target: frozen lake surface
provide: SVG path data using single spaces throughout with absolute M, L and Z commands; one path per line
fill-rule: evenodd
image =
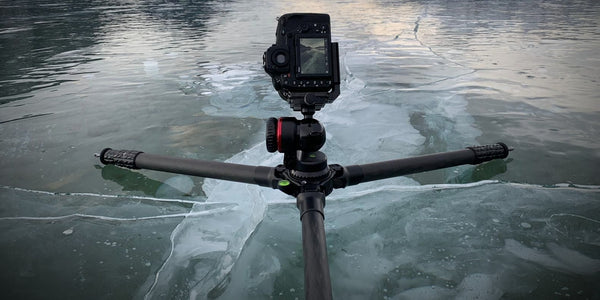
M 600 297 L 600 143 L 600 52 L 600 4 L 596 1 L 457 2 L 437 1 L 247 1 L 83 1 L 69 2 L 33 0 L 0 4 L 0 224 L 0 263 L 5 298 L 39 299 L 300 299 L 304 296 L 301 227 L 294 199 L 278 191 L 242 184 L 148 171 L 133 171 L 102 165 L 91 155 L 106 147 L 141 150 L 150 153 L 275 167 L 283 157 L 267 153 L 263 139 L 267 117 L 297 116 L 278 96 L 262 67 L 262 53 L 273 43 L 277 16 L 290 12 L 330 13 L 334 40 L 339 43 L 342 77 L 341 96 L 314 116 L 326 126 L 328 139 L 323 149 L 331 163 L 347 165 L 462 149 L 467 146 L 501 141 L 515 148 L 508 159 L 374 182 L 335 191 L 327 199 L 325 222 L 334 297 L 338 299 L 474 299 L 557 298 L 596 299 Z

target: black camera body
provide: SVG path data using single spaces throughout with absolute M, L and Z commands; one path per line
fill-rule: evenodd
M 289 102 L 292 109 L 310 115 L 321 108 L 327 103 L 333 102 L 340 93 L 340 78 L 338 44 L 331 42 L 331 31 L 329 14 L 300 13 L 284 14 L 278 18 L 278 24 L 276 32 L 276 42 L 263 54 L 263 65 L 265 70 L 272 78 L 273 85 L 283 99 Z

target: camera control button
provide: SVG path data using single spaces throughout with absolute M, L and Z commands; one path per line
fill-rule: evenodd
M 305 32 L 309 30 L 309 24 L 303 23 L 305 24 L 301 24 L 298 28 L 298 32 Z

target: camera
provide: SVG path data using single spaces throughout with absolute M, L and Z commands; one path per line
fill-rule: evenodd
M 310 115 L 319 110 L 327 103 L 333 102 L 340 93 L 340 78 L 338 44 L 331 42 L 330 16 L 326 14 L 302 13 L 292 13 L 279 16 L 276 32 L 276 43 L 269 47 L 263 56 L 263 66 L 266 72 L 271 76 L 274 88 L 278 91 L 280 97 L 288 102 L 294 111 L 301 111 L 306 115 Z

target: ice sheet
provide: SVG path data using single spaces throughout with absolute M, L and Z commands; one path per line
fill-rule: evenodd
M 510 159 L 477 166 L 454 168 L 422 177 L 396 178 L 335 191 L 327 200 L 326 219 L 334 294 L 337 299 L 557 298 L 599 298 L 599 211 L 597 179 L 598 145 L 598 7 L 594 1 L 497 2 L 463 1 L 448 4 L 444 1 L 337 1 L 308 3 L 304 1 L 204 1 L 169 3 L 162 1 L 110 4 L 92 2 L 75 5 L 28 0 L 5 8 L 19 13 L 5 15 L 11 28 L 1 30 L 0 37 L 12 46 L 2 53 L 6 63 L 0 108 L 1 178 L 0 199 L 0 247 L 5 298 L 110 299 L 150 298 L 301 299 L 304 295 L 300 227 L 294 200 L 275 190 L 147 171 L 126 171 L 100 166 L 90 155 L 104 146 L 134 148 L 152 153 L 274 166 L 283 158 L 265 152 L 262 127 L 266 118 L 295 115 L 273 89 L 261 66 L 261 53 L 272 43 L 276 17 L 288 11 L 320 10 L 331 14 L 333 39 L 341 44 L 342 96 L 315 115 L 327 127 L 328 141 L 324 148 L 330 163 L 353 164 L 463 148 L 470 145 L 503 141 L 516 148 Z M 56 43 L 57 35 L 68 37 Z
M 334 293 L 334 297 L 344 299 L 494 299 L 532 296 L 544 298 L 567 294 L 592 296 L 598 292 L 593 282 L 598 279 L 598 243 L 600 236 L 597 215 L 600 189 L 548 187 L 504 183 L 489 181 L 475 184 L 460 185 L 390 186 L 368 189 L 341 197 L 330 197 L 326 207 L 326 226 L 329 259 Z M 246 245 L 232 272 L 231 281 L 220 299 L 243 298 L 267 298 L 271 295 L 279 295 L 285 298 L 302 297 L 302 247 L 296 209 L 288 204 L 271 204 L 267 212 L 266 217 Z M 559 196 L 551 200 L 548 195 Z

